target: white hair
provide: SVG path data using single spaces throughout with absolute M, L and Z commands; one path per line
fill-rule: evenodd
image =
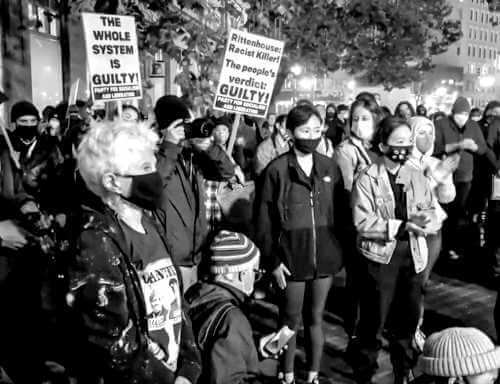
M 95 123 L 91 124 L 91 128 L 84 136 L 78 148 L 77 158 L 79 171 L 88 188 L 102 199 L 110 194 L 103 186 L 102 179 L 105 174 L 109 172 L 122 174 L 127 171 L 130 165 L 130 153 L 136 153 L 141 150 L 148 149 L 156 151 L 159 140 L 159 136 L 150 128 L 145 123 L 126 122 L 119 120 L 120 121 Z

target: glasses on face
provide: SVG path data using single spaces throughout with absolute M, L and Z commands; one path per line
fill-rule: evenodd
M 265 274 L 265 270 L 263 269 L 255 269 L 254 267 L 253 271 L 255 275 L 255 280 L 256 282 L 262 279 L 263 275 Z

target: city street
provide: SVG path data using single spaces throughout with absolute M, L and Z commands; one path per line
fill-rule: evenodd
M 464 275 L 470 280 L 481 281 L 481 272 L 476 268 L 473 277 L 464 271 L 472 272 L 465 262 L 450 269 L 448 265 L 440 265 L 438 270 L 447 269 L 446 275 L 463 275 L 459 277 L 450 277 L 433 273 L 428 289 L 424 327 L 423 332 L 428 335 L 435 331 L 454 326 L 476 327 L 484 331 L 492 338 L 496 338 L 496 334 L 493 321 L 493 310 L 496 297 L 496 292 L 477 283 L 465 281 Z M 324 318 L 324 324 L 326 340 L 322 365 L 322 374 L 321 383 L 354 384 L 352 377 L 352 370 L 345 360 L 343 353 L 347 344 L 347 337 L 342 326 L 342 319 L 335 313 L 337 308 L 333 308 L 335 302 L 342 301 L 342 291 L 343 279 L 341 275 L 335 280 L 335 285 L 332 289 L 328 310 Z M 274 329 L 277 312 L 277 307 L 267 302 L 259 302 L 258 309 L 254 314 L 254 319 L 257 323 L 259 332 L 267 333 Z M 374 380 L 375 384 L 392 384 L 393 380 L 391 364 L 388 353 L 384 350 L 379 359 L 380 368 Z M 304 375 L 306 371 L 304 350 L 301 348 L 296 358 L 297 366 Z M 482 282 L 488 281 L 483 275 Z M 419 376 L 418 369 L 414 375 Z

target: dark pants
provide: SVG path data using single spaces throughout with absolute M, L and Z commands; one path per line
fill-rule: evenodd
M 288 281 L 280 308 L 281 326 L 286 325 L 295 332 L 299 331 L 301 315 L 304 323 L 305 345 L 308 367 L 309 371 L 319 372 L 324 342 L 324 337 L 322 328 L 323 314 L 329 292 L 332 282 L 332 277 L 327 277 L 304 281 Z M 283 371 L 291 374 L 294 370 L 294 362 L 296 347 L 296 335 L 288 342 L 288 348 L 285 352 L 283 358 Z
M 43 357 L 42 351 L 48 347 L 43 341 L 44 335 L 40 295 L 41 288 L 40 279 L 40 261 L 42 255 L 22 250 L 14 252 L 1 248 L 0 263 L 1 272 L 0 281 L 0 305 L 1 309 L 0 324 L 0 364 L 14 383 L 27 384 L 34 384 L 43 382 Z
M 344 328 L 348 336 L 351 338 L 356 336 L 357 328 L 359 320 L 359 307 L 361 290 L 363 289 L 364 285 L 363 277 L 360 272 L 363 260 L 355 246 L 351 248 L 349 253 L 345 258 L 346 279 L 345 286 L 345 294 L 346 300 L 344 318 Z
M 417 360 L 417 354 L 412 347 L 412 339 L 419 321 L 422 296 L 422 274 L 416 275 L 408 241 L 399 241 L 390 262 L 388 265 L 378 263 L 365 259 L 365 280 L 361 296 L 360 309 L 360 319 L 358 329 L 358 337 L 355 348 L 353 345 L 354 358 L 352 362 L 356 377 L 359 382 L 368 382 L 376 371 L 378 367 L 377 361 L 378 353 L 381 347 L 381 340 L 382 332 L 386 329 L 390 344 L 391 361 L 396 375 L 406 375 L 415 364 Z
M 443 229 L 443 238 L 444 248 L 447 250 L 453 250 L 459 253 L 463 253 L 468 239 L 468 237 L 465 231 L 467 222 L 467 204 L 472 182 L 455 182 L 456 192 L 456 198 L 452 203 L 442 206 L 446 211 L 448 218 L 445 222 Z
M 422 279 L 424 287 L 427 282 L 440 254 L 442 246 L 442 234 L 440 230 L 437 234 L 427 236 L 426 241 L 427 239 L 428 253 L 428 263 L 425 270 L 421 273 L 423 274 Z
M 491 258 L 491 263 L 497 271 L 500 270 L 500 238 L 499 234 L 500 230 L 500 201 L 490 201 L 488 205 L 487 237 L 488 250 Z M 494 318 L 497 334 L 497 342 L 500 338 L 500 277 L 497 277 L 496 282 L 498 294 L 494 312 Z

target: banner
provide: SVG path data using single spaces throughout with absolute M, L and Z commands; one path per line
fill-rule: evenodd
M 90 86 L 94 101 L 106 101 L 142 98 L 142 87 L 140 69 L 139 54 L 137 44 L 136 26 L 134 17 L 91 13 L 82 13 L 83 25 L 86 43 L 87 60 L 90 76 Z
M 260 117 L 266 117 L 284 49 L 284 42 L 233 29 L 229 33 L 224 59 L 213 107 L 218 110 Z

